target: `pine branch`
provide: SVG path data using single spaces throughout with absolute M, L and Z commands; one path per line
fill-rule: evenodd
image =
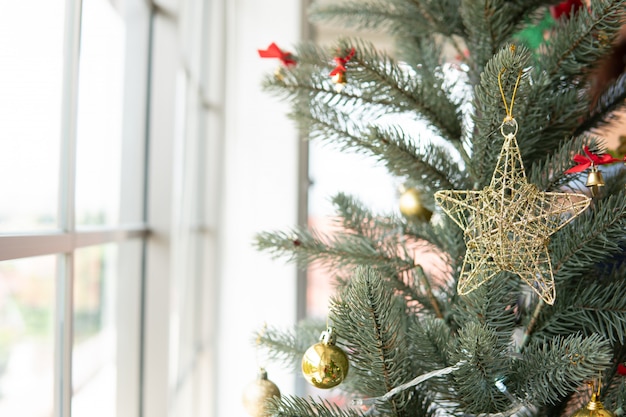
M 390 173 L 400 177 L 404 177 L 425 186 L 431 195 L 438 190 L 451 189 L 461 189 L 468 185 L 468 180 L 457 164 L 450 157 L 451 150 L 432 142 L 419 147 L 398 128 L 382 128 L 374 127 L 371 133 L 370 138 L 374 144 L 379 160 L 385 163 Z
M 450 356 L 455 347 L 455 342 L 451 328 L 445 324 L 444 320 L 427 317 L 420 317 L 414 316 L 409 319 L 409 324 L 407 335 L 411 347 L 410 354 L 410 361 L 417 369 L 419 373 L 426 373 L 451 366 Z M 453 400 L 449 391 L 449 380 L 445 378 L 436 378 L 423 383 L 427 390 L 437 392 L 437 397 L 447 398 Z
M 588 131 L 592 129 L 605 126 L 615 120 L 614 113 L 622 109 L 626 106 L 626 73 L 622 73 L 609 87 L 600 97 L 594 109 L 588 114 L 583 122 L 579 126 L 577 130 L 577 134 Z
M 601 393 L 602 393 L 601 401 L 604 403 L 605 409 L 612 410 L 616 412 L 620 409 L 623 411 L 626 410 L 626 381 L 622 375 L 618 375 L 613 384 L 611 384 L 608 388 L 604 388 Z
M 338 406 L 322 399 L 316 401 L 311 398 L 307 399 L 293 396 L 283 396 L 279 399 L 273 399 L 269 401 L 269 415 L 277 417 L 359 417 L 364 416 L 363 412 L 357 409 L 342 409 Z
M 337 109 L 324 103 L 311 103 L 311 108 L 296 108 L 289 116 L 296 120 L 301 130 L 309 133 L 309 140 L 322 140 L 327 143 L 331 143 L 340 150 L 349 150 L 370 155 L 377 155 L 375 147 L 372 142 L 367 139 L 368 132 L 362 122 L 354 120 L 353 115 Z
M 502 379 L 511 363 L 503 349 L 496 332 L 488 327 L 474 322 L 467 325 L 459 331 L 457 351 L 451 357 L 452 363 L 464 361 L 457 371 L 452 374 L 455 394 L 454 398 L 463 412 L 472 414 L 501 412 L 507 410 L 511 404 L 505 395 L 496 388 L 495 382 Z
M 516 314 L 515 310 L 517 306 L 520 283 L 515 276 L 509 273 L 502 272 L 471 293 L 465 296 L 455 304 L 453 311 L 453 319 L 459 328 L 467 327 L 470 323 L 485 326 L 496 335 L 502 349 L 509 345 L 516 322 Z
M 456 10 L 458 9 L 458 0 L 429 1 L 409 0 L 378 1 L 368 0 L 370 1 L 347 1 L 331 4 L 314 4 L 309 11 L 312 22 L 341 23 L 348 27 L 369 30 L 376 30 L 398 36 L 427 36 L 433 33 L 439 33 L 446 36 L 463 35 L 465 30 Z
M 351 352 L 351 373 L 358 379 L 361 395 L 368 397 L 380 397 L 395 387 L 412 379 L 413 367 L 409 360 L 406 339 L 406 318 L 405 314 L 406 306 L 376 271 L 368 268 L 358 268 L 350 282 L 338 297 L 331 300 L 331 311 L 333 322 L 339 335 L 346 339 L 344 343 L 347 350 Z M 406 392 L 392 398 L 388 404 L 378 404 L 377 408 L 385 410 L 395 416 L 399 416 L 409 397 Z
M 318 105 L 313 108 L 292 114 L 293 118 L 297 120 L 302 129 L 310 132 L 310 140 L 323 140 L 345 150 L 350 150 L 372 156 L 385 165 L 392 175 L 421 181 L 430 180 L 429 189 L 429 195 L 440 189 L 457 188 L 463 188 L 467 182 L 457 163 L 450 159 L 450 150 L 438 145 L 431 143 L 428 148 L 418 149 L 411 138 L 398 130 L 373 126 L 367 131 L 352 119 L 355 114 L 346 114 L 324 105 Z
M 460 13 L 468 33 L 466 43 L 469 47 L 474 67 L 473 72 L 477 74 L 481 72 L 486 64 L 510 39 L 511 35 L 522 28 L 523 18 L 531 13 L 542 2 L 538 1 L 522 2 L 499 0 L 466 0 L 461 2 Z
M 549 191 L 557 190 L 563 187 L 576 188 L 583 185 L 579 179 L 583 174 L 572 175 L 564 174 L 564 172 L 575 164 L 572 160 L 573 155 L 581 153 L 584 146 L 589 146 L 592 151 L 596 153 L 604 153 L 605 149 L 598 138 L 587 136 L 580 136 L 568 141 L 563 142 L 560 147 L 550 153 L 544 153 L 542 160 L 537 161 L 532 165 L 529 175 L 529 182 L 535 184 L 539 189 Z M 573 179 L 578 183 L 571 184 Z
M 411 270 L 414 266 L 413 259 L 398 257 L 399 242 L 393 240 L 380 242 L 355 234 L 340 234 L 328 235 L 299 228 L 284 232 L 264 232 L 257 235 L 255 245 L 257 249 L 269 252 L 274 258 L 281 257 L 287 257 L 288 261 L 294 262 L 301 267 L 314 263 L 318 263 L 329 269 L 336 269 L 353 268 L 360 265 L 367 265 L 383 271 L 385 275 L 392 276 Z
M 524 351 L 521 359 L 513 362 L 512 373 L 507 384 L 519 398 L 525 398 L 530 404 L 554 404 L 567 395 L 574 391 L 583 383 L 594 378 L 610 364 L 611 358 L 611 349 L 607 341 L 599 335 L 593 335 L 586 338 L 577 334 L 573 334 L 567 337 L 556 337 L 545 342 L 532 342 Z
M 571 137 L 578 127 L 582 116 L 588 111 L 588 102 L 580 97 L 580 92 L 571 86 L 565 86 L 556 90 L 549 84 L 544 84 L 545 74 L 533 74 L 533 78 L 537 78 L 536 83 L 529 87 L 528 98 L 517 110 L 520 123 L 520 130 L 517 137 L 526 167 L 531 167 L 539 160 L 543 159 L 547 153 L 551 152 Z
M 612 343 L 619 343 L 624 344 L 626 340 L 626 299 L 615 294 L 623 294 L 626 289 L 626 284 L 622 281 L 604 283 L 603 285 L 590 285 L 598 279 L 594 277 L 580 280 L 576 288 L 567 288 L 563 295 L 564 301 L 558 304 L 542 319 L 542 323 L 536 334 L 537 337 L 548 337 L 556 335 L 566 335 L 581 332 L 586 335 L 601 334 Z
M 402 234 L 406 236 L 411 236 L 415 241 L 423 240 L 434 246 L 434 250 L 441 253 L 441 257 L 447 264 L 451 263 L 450 259 L 458 259 L 465 251 L 465 246 L 462 240 L 462 231 L 458 228 L 452 232 L 445 220 L 441 223 L 437 222 L 404 222 L 402 225 Z M 461 237 L 460 241 L 454 237 Z
M 415 242 L 417 246 L 424 247 L 428 245 L 434 246 L 433 250 L 438 251 L 443 254 L 451 253 L 451 249 L 448 245 L 448 241 L 441 238 L 447 236 L 442 232 L 441 227 L 430 222 L 412 222 L 403 217 L 398 217 L 394 215 L 379 215 L 371 212 L 357 199 L 344 193 L 340 193 L 333 197 L 332 201 L 338 215 L 337 220 L 342 228 L 349 232 L 364 236 L 375 241 L 386 241 L 393 235 L 395 240 L 408 244 Z
M 473 177 L 477 179 L 475 190 L 489 183 L 503 140 L 499 129 L 506 114 L 498 82 L 500 73 L 505 97 L 510 103 L 518 76 L 522 74 L 516 96 L 514 111 L 514 117 L 520 107 L 524 105 L 523 99 L 527 86 L 526 78 L 528 73 L 524 71 L 531 56 L 525 47 L 518 47 L 513 51 L 509 46 L 499 51 L 487 64 L 481 76 L 480 84 L 476 86 L 474 101 L 475 112 L 473 116 L 475 124 L 472 140 L 472 164 L 469 169 Z M 522 121 L 518 121 L 520 126 L 524 126 Z
M 576 278 L 586 273 L 595 265 L 605 261 L 614 255 L 623 251 L 622 246 L 626 241 L 624 230 L 626 223 L 626 194 L 623 190 L 620 194 L 613 195 L 604 200 L 598 201 L 595 207 L 590 208 L 569 225 L 553 236 L 549 248 L 553 262 L 554 277 L 557 283 Z
M 344 193 L 339 193 L 332 198 L 332 202 L 336 210 L 340 224 L 346 231 L 351 231 L 356 234 L 379 240 L 390 234 L 397 234 L 401 221 L 391 216 L 376 215 L 369 210 L 359 199 Z
M 442 77 L 419 68 L 402 67 L 390 58 L 376 51 L 370 43 L 357 41 L 342 41 L 337 50 L 342 51 L 355 47 L 356 55 L 347 63 L 349 83 L 340 93 L 336 92 L 328 74 L 333 69 L 322 64 L 332 62 L 332 57 L 329 53 L 325 58 L 319 49 L 302 47 L 298 50 L 305 64 L 287 72 L 283 78 L 270 77 L 265 79 L 264 88 L 280 96 L 291 99 L 297 106 L 292 115 L 297 121 L 300 117 L 324 120 L 340 119 L 339 115 L 352 115 L 352 124 L 361 128 L 384 116 L 394 113 L 418 114 L 440 131 L 447 140 L 454 142 L 460 141 L 462 132 L 460 116 L 455 105 L 446 94 Z M 320 59 L 315 66 L 308 63 L 315 59 Z M 331 117 L 330 112 L 337 115 Z
M 578 77 L 584 74 L 589 74 L 589 70 L 595 67 L 602 57 L 610 52 L 612 43 L 615 39 L 624 20 L 626 5 L 625 0 L 592 0 L 589 9 L 582 7 L 569 19 L 561 20 L 550 38 L 546 53 L 541 55 L 540 65 L 549 75 L 552 80 L 569 80 L 573 77 Z
M 431 124 L 448 140 L 452 142 L 460 141 L 462 133 L 461 120 L 456 104 L 448 97 L 440 71 L 428 71 L 420 67 L 402 67 L 393 60 L 375 51 L 374 46 L 366 42 L 352 41 L 350 45 L 356 47 L 357 53 L 353 59 L 356 69 L 351 73 L 365 99 L 372 102 L 391 103 L 383 114 L 388 114 L 388 110 L 395 107 L 400 112 L 409 112 L 424 118 Z
M 303 355 L 310 346 L 318 342 L 321 333 L 325 328 L 325 323 L 319 321 L 303 320 L 296 325 L 292 330 L 281 330 L 274 327 L 269 327 L 256 336 L 255 343 L 258 343 L 258 348 L 262 349 L 270 361 L 277 361 L 282 363 L 285 367 L 295 369 L 299 368 Z

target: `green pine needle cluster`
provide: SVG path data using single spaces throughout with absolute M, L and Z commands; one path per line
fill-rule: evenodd
M 567 416 L 589 400 L 588 382 L 601 379 L 601 400 L 607 409 L 626 413 L 626 378 L 618 373 L 618 365 L 626 360 L 626 171 L 620 163 L 603 170 L 606 182 L 585 212 L 548 239 L 557 296 L 554 306 L 545 305 L 516 275 L 503 271 L 468 295 L 457 295 L 456 287 L 466 250 L 463 231 L 435 205 L 433 194 L 440 190 L 480 190 L 489 183 L 503 142 L 500 127 L 507 113 L 503 95 L 519 126 L 517 136 L 528 180 L 544 191 L 588 193 L 585 173 L 564 174 L 586 145 L 595 154 L 608 151 L 597 129 L 615 121 L 614 112 L 625 108 L 626 74 L 618 77 L 593 96 L 594 76 L 614 46 L 626 17 L 626 0 L 597 0 L 556 21 L 539 50 L 529 50 L 516 34 L 539 22 L 558 1 L 520 0 L 342 0 L 314 5 L 310 9 L 311 19 L 390 35 L 395 41 L 394 53 L 384 52 L 371 43 L 350 37 L 331 45 L 299 44 L 293 51 L 298 65 L 284 69 L 282 76 L 268 75 L 262 85 L 269 92 L 291 103 L 290 115 L 308 139 L 321 141 L 346 152 L 363 153 L 382 165 L 408 187 L 418 188 L 425 206 L 435 213 L 429 222 L 392 213 L 374 213 L 347 191 L 333 197 L 336 226 L 331 233 L 304 227 L 258 233 L 255 242 L 258 249 L 306 268 L 313 264 L 324 267 L 335 280 L 337 293 L 331 300 L 329 318 L 338 335 L 337 344 L 349 355 L 351 372 L 339 387 L 347 402 L 343 407 L 321 399 L 286 396 L 272 402 L 273 416 L 349 417 L 364 416 L 414 417 L 445 416 Z M 270 357 L 297 371 L 304 351 L 317 341 L 326 323 L 305 320 L 293 329 L 268 328 L 257 338 Z M 346 64 L 348 84 L 339 92 L 329 76 L 335 57 L 345 56 L 354 48 L 355 54 Z M 433 372 L 437 375 L 417 384 L 413 378 Z M 364 406 L 352 406 L 350 399 L 360 400 Z

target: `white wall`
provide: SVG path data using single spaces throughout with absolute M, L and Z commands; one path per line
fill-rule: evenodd
M 301 6 L 299 1 L 289 0 L 260 1 L 256 0 L 226 1 L 226 19 L 224 161 L 224 172 L 222 185 L 220 235 L 219 242 L 220 256 L 217 343 L 217 405 L 215 417 L 246 416 L 240 401 L 243 387 L 256 377 L 257 365 L 253 344 L 254 334 L 266 322 L 271 325 L 290 326 L 294 323 L 296 312 L 296 271 L 294 266 L 271 260 L 267 254 L 256 252 L 251 245 L 255 233 L 267 230 L 283 229 L 297 224 L 298 168 L 298 136 L 293 124 L 285 118 L 288 108 L 276 98 L 260 91 L 260 80 L 265 73 L 271 73 L 278 64 L 277 60 L 261 60 L 256 49 L 264 49 L 273 41 L 287 50 L 299 39 L 301 31 Z M 283 393 L 294 393 L 294 373 L 281 373 L 280 366 L 268 364 L 269 378 L 277 384 Z

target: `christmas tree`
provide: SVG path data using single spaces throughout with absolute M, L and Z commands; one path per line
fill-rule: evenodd
M 311 6 L 311 19 L 391 34 L 396 49 L 389 54 L 360 39 L 339 39 L 335 45 L 300 44 L 290 54 L 273 45 L 260 55 L 280 58 L 283 65 L 263 82 L 266 89 L 292 104 L 291 115 L 308 138 L 334 144 L 344 151 L 365 153 L 384 164 L 406 187 L 401 214 L 372 212 L 347 191 L 332 198 L 337 212 L 337 231 L 330 234 L 304 227 L 258 233 L 257 248 L 305 267 L 311 263 L 323 264 L 335 279 L 338 290 L 331 300 L 327 321 L 333 332 L 317 340 L 328 324 L 304 321 L 294 329 L 269 328 L 258 334 L 258 344 L 271 358 L 303 369 L 312 384 L 326 389 L 337 384 L 347 401 L 340 406 L 319 398 L 275 397 L 269 401 L 268 416 L 468 416 L 472 415 L 569 416 L 591 400 L 618 414 L 626 411 L 626 258 L 626 172 L 620 155 L 610 156 L 598 128 L 614 122 L 614 113 L 625 105 L 626 83 L 622 65 L 613 77 L 605 74 L 626 17 L 626 1 L 594 0 L 587 4 L 575 1 L 495 0 L 348 0 Z M 333 356 L 320 377 L 315 362 Z M 307 349 L 319 342 L 318 357 L 304 356 Z M 415 130 L 414 120 L 426 121 L 427 129 Z M 340 362 L 344 353 L 350 367 Z

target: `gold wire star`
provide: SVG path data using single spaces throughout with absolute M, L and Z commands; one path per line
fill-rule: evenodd
M 535 185 L 527 182 L 519 148 L 515 136 L 517 124 L 513 118 L 505 122 L 501 130 L 505 138 L 490 184 L 481 191 L 446 190 L 435 192 L 435 198 L 445 212 L 463 229 L 467 248 L 457 289 L 460 295 L 468 294 L 502 271 L 508 271 L 518 275 L 526 283 L 548 304 L 553 305 L 556 295 L 552 267 L 548 250 L 549 236 L 567 224 L 588 207 L 591 199 L 585 195 L 570 193 L 540 192 Z M 505 134 L 503 129 L 506 124 L 513 126 L 514 132 Z

